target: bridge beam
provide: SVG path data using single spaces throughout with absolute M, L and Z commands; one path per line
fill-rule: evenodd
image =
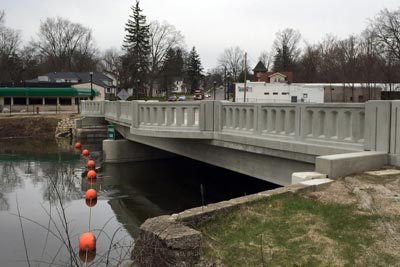
M 105 163 L 119 163 L 128 162 L 141 161 L 161 159 L 172 158 L 177 156 L 175 155 L 159 149 L 138 143 L 126 140 L 103 140 L 103 158 Z

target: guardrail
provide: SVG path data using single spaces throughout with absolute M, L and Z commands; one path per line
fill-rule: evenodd
M 340 103 L 318 104 L 296 103 L 233 103 L 225 101 L 164 102 L 138 101 L 82 101 L 82 114 L 86 116 L 103 116 L 109 121 L 121 124 L 130 128 L 131 133 L 142 135 L 165 137 L 203 139 L 212 139 L 219 134 L 251 138 L 274 140 L 283 140 L 324 146 L 348 148 L 359 150 L 385 151 L 400 154 L 400 101 L 371 101 L 366 103 Z

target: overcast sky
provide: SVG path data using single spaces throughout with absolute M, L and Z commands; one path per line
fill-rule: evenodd
M 278 30 L 286 28 L 293 28 L 300 31 L 304 40 L 313 43 L 320 41 L 326 34 L 330 33 L 340 37 L 346 37 L 350 34 L 359 34 L 366 26 L 369 18 L 373 18 L 382 8 L 397 9 L 400 5 L 399 0 L 288 0 L 282 1 L 260 0 L 142 0 L 140 5 L 148 22 L 153 20 L 166 21 L 175 26 L 185 37 L 187 49 L 195 46 L 200 55 L 205 70 L 215 67 L 217 63 L 217 59 L 224 49 L 233 46 L 239 46 L 247 52 L 252 65 L 256 64 L 257 58 L 262 50 L 270 51 L 272 43 Z M 0 9 L 5 9 L 7 26 L 21 31 L 24 40 L 28 41 L 37 34 L 40 23 L 48 17 L 64 16 L 74 22 L 78 22 L 92 29 L 98 48 L 102 50 L 113 47 L 120 49 L 125 32 L 123 27 L 131 13 L 130 7 L 134 4 L 134 0 L 1 0 Z

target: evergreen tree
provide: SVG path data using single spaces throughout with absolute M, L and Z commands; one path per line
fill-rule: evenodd
M 131 7 L 133 13 L 128 20 L 125 29 L 127 33 L 124 39 L 124 44 L 123 46 L 126 51 L 123 62 L 124 67 L 128 70 L 126 82 L 126 86 L 130 86 L 136 89 L 136 93 L 137 95 L 140 87 L 144 93 L 143 87 L 146 82 L 149 68 L 150 45 L 149 40 L 149 26 L 146 22 L 146 17 L 142 15 L 142 11 L 139 6 L 139 0 L 136 0 L 136 5 Z
M 164 61 L 163 64 L 161 73 L 162 79 L 161 84 L 162 82 L 162 88 L 166 90 L 166 93 L 168 96 L 171 90 L 174 85 L 174 81 L 178 79 L 181 79 L 183 75 L 183 68 L 184 63 L 182 51 L 180 48 L 176 49 L 170 48 L 167 53 Z
M 197 89 L 199 89 L 201 79 L 202 75 L 201 76 L 202 68 L 200 58 L 194 47 L 193 47 L 188 56 L 186 69 L 188 82 L 189 85 L 192 93 Z
M 277 51 L 274 57 L 274 66 L 273 68 L 275 72 L 280 71 L 293 71 L 294 63 L 293 59 L 290 54 L 289 50 L 287 46 L 283 45 L 282 48 L 277 48 Z

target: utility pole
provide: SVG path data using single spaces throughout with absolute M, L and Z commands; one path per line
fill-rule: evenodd
M 247 77 L 247 52 L 245 52 L 244 65 L 244 103 L 246 103 L 246 99 L 247 85 L 247 81 L 246 83 Z
M 225 78 L 224 76 L 225 81 L 224 92 L 224 100 L 225 100 L 229 99 L 227 97 L 227 85 L 228 87 L 227 80 L 227 70 L 225 66 L 224 72 Z

